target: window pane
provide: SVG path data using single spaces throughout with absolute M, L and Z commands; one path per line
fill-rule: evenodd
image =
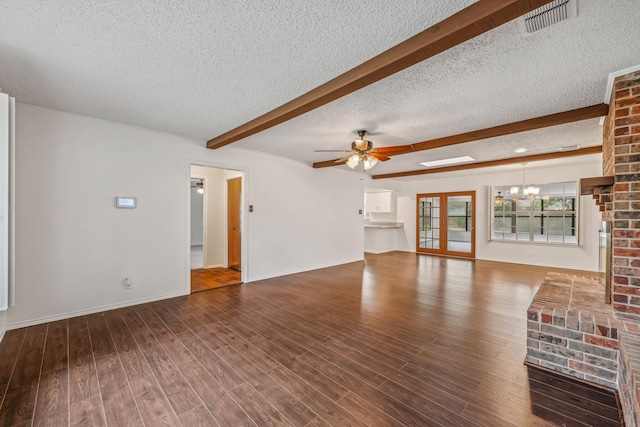
M 504 197 L 504 203 L 491 203 L 489 207 L 493 208 L 491 238 L 495 240 L 513 240 L 546 243 L 577 244 L 577 227 L 578 221 L 576 213 L 578 200 L 576 182 L 561 182 L 539 185 L 535 185 L 539 190 L 538 195 L 522 196 L 522 185 L 516 197 L 511 194 L 511 187 L 517 187 L 508 185 L 494 187 L 494 199 L 499 190 Z

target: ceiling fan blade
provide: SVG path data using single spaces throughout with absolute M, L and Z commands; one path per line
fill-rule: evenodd
M 315 152 L 352 152 L 352 150 L 315 150 Z
M 335 161 L 336 164 L 342 163 L 346 163 L 352 155 L 352 154 L 349 155 L 344 157 L 336 160 Z
M 409 144 L 409 145 L 392 146 L 384 147 L 380 147 L 373 149 L 378 153 L 391 155 L 395 154 L 411 152 L 413 149 L 413 145 Z
M 390 157 L 388 157 L 382 154 L 374 152 L 370 153 L 370 155 L 381 161 L 385 161 L 390 160 Z

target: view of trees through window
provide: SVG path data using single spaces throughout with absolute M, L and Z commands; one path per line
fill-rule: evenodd
M 536 186 L 540 189 L 537 195 L 523 195 L 523 188 L 516 186 L 497 186 L 492 189 L 492 221 L 491 240 L 505 240 L 568 244 L 578 244 L 578 199 L 576 182 L 560 182 Z M 512 188 L 518 188 L 518 194 L 512 193 Z
M 453 231 L 470 231 L 471 221 L 471 202 L 455 201 L 450 201 L 448 204 L 448 230 Z

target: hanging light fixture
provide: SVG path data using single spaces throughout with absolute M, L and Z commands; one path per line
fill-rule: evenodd
M 522 198 L 526 197 L 533 198 L 539 194 L 540 188 L 533 185 L 526 186 L 525 181 L 526 183 L 525 176 L 525 167 L 527 163 L 522 163 L 523 169 L 522 193 Z M 517 195 L 518 193 L 518 187 L 511 187 L 511 193 Z M 515 188 L 515 193 L 513 192 Z
M 196 183 L 197 191 L 200 194 L 204 194 L 204 186 L 202 178 L 201 180 L 200 178 L 200 182 Z
M 502 191 L 498 191 L 497 194 L 494 199 L 496 204 L 501 205 L 503 204 L 505 200 L 504 201 L 504 196 L 502 195 Z

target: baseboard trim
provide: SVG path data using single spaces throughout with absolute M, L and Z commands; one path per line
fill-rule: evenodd
M 190 291 L 182 291 L 180 292 L 175 292 L 152 297 L 129 301 L 122 303 L 112 304 L 81 310 L 29 320 L 8 324 L 5 330 L 10 330 L 47 323 L 71 318 L 86 315 L 107 311 L 115 309 L 128 307 L 151 302 L 177 297 L 191 294 Z
M 205 269 L 218 268 L 227 268 L 222 264 L 218 264 L 216 265 L 211 265 L 204 267 Z

